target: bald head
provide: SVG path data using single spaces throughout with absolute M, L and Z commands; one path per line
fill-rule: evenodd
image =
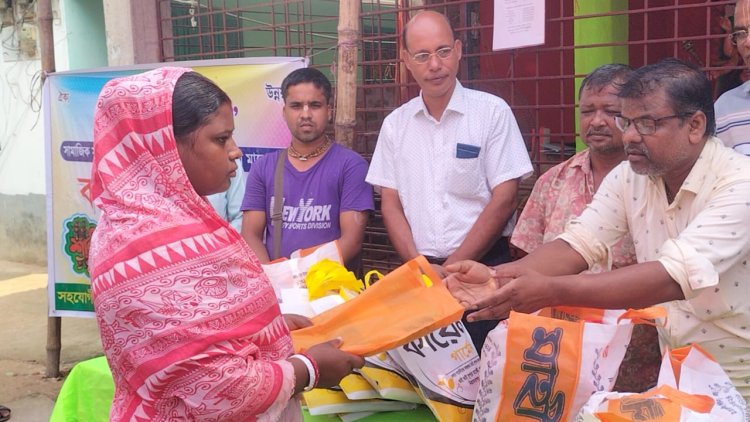
M 748 20 L 750 17 L 750 0 L 738 0 L 735 5 L 734 20 L 734 24 L 735 30 L 742 29 L 747 29 L 747 27 L 750 23 Z
M 455 39 L 455 33 L 451 24 L 446 16 L 438 12 L 425 10 L 426 11 L 421 11 L 414 15 L 404 27 L 402 35 L 402 47 L 407 50 L 409 49 L 407 38 L 408 31 L 409 31 L 413 28 L 418 31 L 422 27 L 426 26 L 431 27 L 436 27 L 450 33 L 451 38 Z

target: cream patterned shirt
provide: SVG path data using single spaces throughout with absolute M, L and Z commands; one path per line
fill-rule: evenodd
M 454 91 L 440 121 L 435 120 L 429 113 L 420 95 L 392 112 L 384 120 L 366 179 L 368 183 L 397 190 L 419 254 L 443 258 L 447 257 L 459 247 L 482 211 L 490 200 L 493 188 L 506 181 L 529 176 L 533 170 L 525 144 L 512 111 L 504 100 L 489 93 L 463 88 L 457 80 Z M 515 213 L 504 229 L 503 236 L 511 235 L 515 219 Z
M 750 247 L 750 159 L 725 147 L 715 137 L 708 140 L 700 156 L 671 204 L 667 202 L 663 180 L 635 174 L 628 163 L 621 164 L 607 176 L 588 208 L 577 218 L 571 221 L 560 238 L 567 242 L 584 257 L 590 266 L 596 262 L 605 263 L 610 260 L 609 249 L 623 235 L 630 233 L 633 239 L 638 262 L 659 261 L 681 287 L 686 299 L 663 304 L 669 310 L 666 325 L 660 332 L 663 341 L 671 348 L 697 343 L 714 356 L 728 374 L 746 401 L 750 396 Z

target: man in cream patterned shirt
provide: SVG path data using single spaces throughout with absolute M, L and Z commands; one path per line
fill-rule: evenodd
M 622 100 L 621 114 L 615 121 L 622 131 L 628 162 L 617 167 L 606 177 L 588 208 L 577 218 L 571 221 L 562 235 L 518 261 L 496 268 L 496 276 L 507 283 L 486 283 L 491 272 L 482 265 L 467 261 L 448 267 L 447 271 L 457 273 L 447 282 L 454 295 L 476 312 L 469 315 L 469 320 L 504 317 L 511 311 L 531 312 L 547 306 L 566 305 L 615 309 L 644 307 L 661 303 L 668 311 L 666 325 L 660 328 L 661 341 L 671 348 L 697 343 L 717 360 L 746 400 L 750 397 L 750 227 L 750 159 L 725 147 L 713 136 L 715 125 L 710 82 L 699 69 L 674 59 L 640 68 L 627 78 L 618 95 Z M 598 274 L 578 274 L 596 263 L 609 264 L 611 247 L 628 232 L 633 237 L 638 264 Z

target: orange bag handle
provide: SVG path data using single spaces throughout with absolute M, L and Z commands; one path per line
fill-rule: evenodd
M 606 412 L 596 412 L 594 415 L 602 422 L 633 422 L 632 419 L 627 418 L 623 416 L 614 413 Z
M 618 318 L 618 322 L 624 319 L 630 319 L 635 324 L 644 324 L 654 326 L 658 325 L 651 320 L 654 320 L 660 318 L 664 318 L 664 324 L 666 324 L 667 312 L 665 308 L 658 306 L 654 306 L 641 309 L 629 309 Z
M 604 318 L 605 309 L 569 306 L 553 306 L 555 307 L 546 308 L 550 313 L 549 317 L 555 318 L 555 311 L 561 312 L 578 318 L 586 322 L 601 323 Z M 549 315 L 541 315 L 545 317 Z
M 650 399 L 656 396 L 661 396 L 672 403 L 689 409 L 698 413 L 709 413 L 713 407 L 715 403 L 714 399 L 706 395 L 694 394 L 690 394 L 676 389 L 667 385 L 662 385 L 645 393 L 630 395 L 626 398 L 636 398 Z M 597 412 L 594 414 L 601 422 L 632 422 L 632 420 L 616 412 L 611 411 Z M 617 399 L 612 402 L 616 402 L 622 399 Z
M 659 395 L 663 396 L 671 401 L 696 412 L 701 413 L 709 413 L 716 403 L 713 398 L 707 395 L 686 393 L 668 385 L 661 385 L 651 390 L 641 394 L 639 396 L 646 398 L 650 398 Z
M 572 315 L 585 322 L 602 323 L 604 317 L 605 309 L 569 306 L 553 306 L 555 307 L 545 308 L 550 314 L 542 314 L 542 316 L 554 317 L 554 311 L 558 311 Z M 653 326 L 658 325 L 650 320 L 660 318 L 664 318 L 666 323 L 667 313 L 663 307 L 655 306 L 641 309 L 629 309 L 618 318 L 618 322 L 624 319 L 629 319 L 635 324 L 645 324 Z

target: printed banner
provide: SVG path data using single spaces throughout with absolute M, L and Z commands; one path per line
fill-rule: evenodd
M 232 99 L 235 118 L 234 138 L 243 152 L 242 169 L 246 173 L 254 161 L 267 152 L 289 146 L 291 135 L 282 115 L 281 81 L 292 71 L 307 66 L 305 58 L 272 57 L 163 63 L 50 74 L 44 85 L 44 104 L 46 151 L 48 250 L 49 283 L 48 292 L 50 316 L 93 316 L 88 267 L 89 242 L 100 212 L 93 206 L 89 187 L 93 149 L 93 115 L 99 92 L 108 80 L 166 65 L 189 67 L 216 82 Z

